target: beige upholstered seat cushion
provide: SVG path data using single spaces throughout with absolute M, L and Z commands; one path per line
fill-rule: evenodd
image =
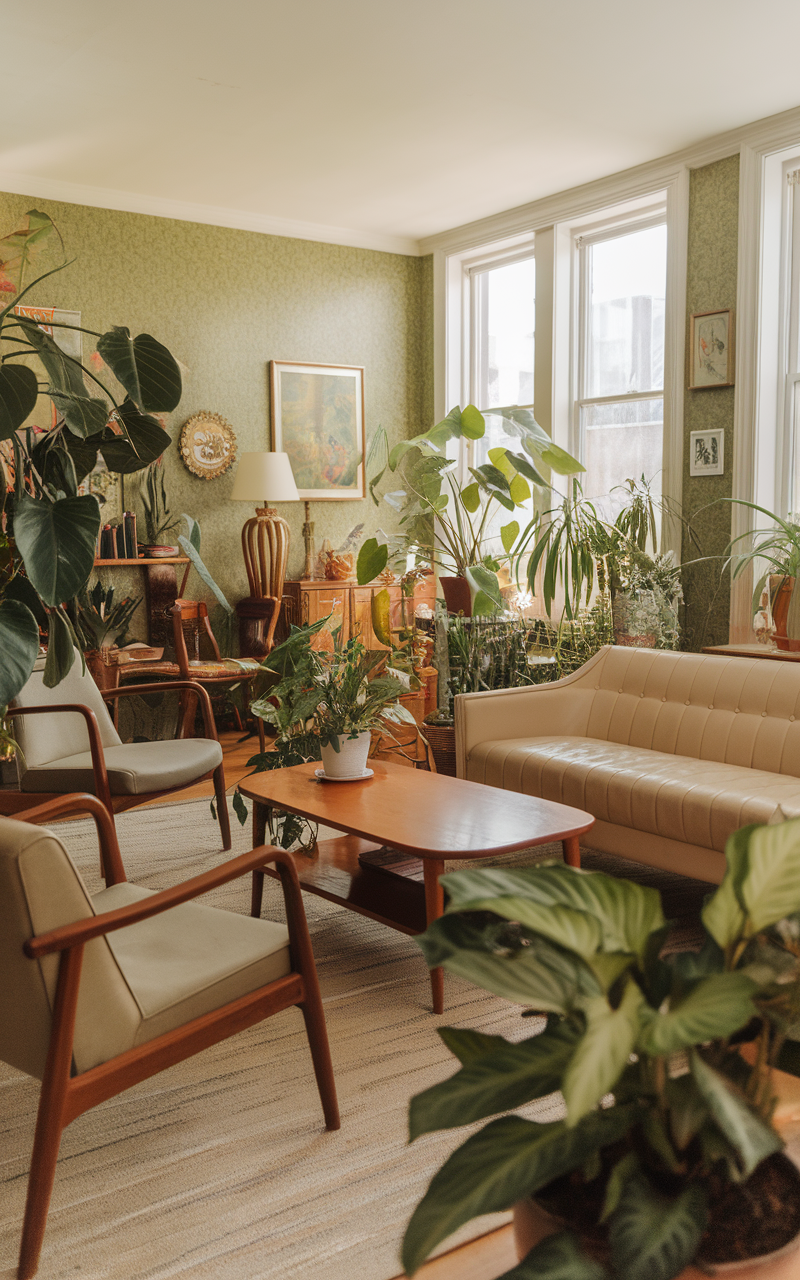
M 180 739 L 176 741 L 158 741 L 147 743 L 135 743 L 106 747 L 104 752 L 111 792 L 118 795 L 135 795 L 175 788 L 188 784 L 217 767 L 223 759 L 220 743 L 209 739 Z M 43 792 L 94 791 L 91 756 L 88 750 L 26 770 L 21 779 L 21 789 L 28 792 Z
M 800 780 L 794 776 L 663 752 L 594 738 L 574 736 L 546 736 L 487 741 L 471 747 L 466 774 L 470 780 L 571 805 L 589 812 L 602 821 L 722 852 L 729 834 L 744 824 L 770 821 L 781 811 L 788 817 L 800 816 Z
M 108 935 L 108 944 L 143 1018 L 132 1043 L 139 1045 L 291 972 L 287 928 L 278 924 L 211 907 L 192 901 Z M 109 887 L 93 897 L 93 906 L 99 915 L 151 895 L 150 890 L 126 883 Z

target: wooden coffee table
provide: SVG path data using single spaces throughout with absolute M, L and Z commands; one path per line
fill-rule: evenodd
M 312 763 L 250 775 L 239 784 L 242 793 L 253 801 L 253 846 L 266 843 L 267 814 L 270 809 L 286 810 L 347 833 L 335 839 L 318 842 L 314 854 L 294 853 L 295 863 L 302 888 L 407 934 L 418 934 L 444 912 L 444 892 L 439 882 L 446 860 L 467 860 L 505 854 L 539 844 L 562 841 L 566 863 L 580 866 L 579 837 L 594 825 L 593 815 L 564 805 L 471 782 L 388 763 L 372 762 L 373 778 L 345 783 L 321 781 L 314 775 L 320 764 Z M 443 971 L 433 968 L 431 978 L 434 1013 L 443 1013 Z M 260 914 L 264 875 L 277 875 L 272 868 L 253 873 L 253 915 Z

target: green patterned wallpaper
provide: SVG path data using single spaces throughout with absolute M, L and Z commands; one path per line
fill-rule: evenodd
M 720 557 L 730 539 L 731 513 L 728 503 L 707 507 L 732 493 L 734 387 L 689 391 L 688 386 L 689 317 L 692 313 L 736 307 L 738 228 L 739 156 L 735 155 L 691 172 L 687 280 L 686 381 L 684 412 L 683 510 L 700 537 L 703 556 Z M 684 570 L 684 589 L 687 603 L 685 648 L 697 650 L 710 643 L 728 643 L 729 575 L 722 576 L 720 558 Z M 724 428 L 725 473 L 721 476 L 689 477 L 689 432 L 703 429 Z M 683 561 L 697 559 L 700 553 L 684 538 Z
M 201 409 L 220 413 L 236 430 L 238 452 L 269 448 L 268 360 L 277 359 L 364 366 L 366 433 L 382 423 L 393 441 L 432 425 L 432 260 L 221 228 L 156 217 L 0 194 L 0 235 L 12 230 L 26 210 L 38 206 L 55 220 L 74 264 L 29 295 L 29 302 L 80 310 L 84 326 L 101 332 L 114 324 L 127 324 L 133 332 L 148 331 L 165 343 L 184 367 L 184 395 L 168 426 L 175 442 L 185 419 Z M 248 593 L 239 539 L 242 525 L 252 512 L 246 504 L 229 501 L 233 471 L 214 481 L 199 480 L 185 469 L 174 444 L 166 456 L 166 483 L 173 513 L 187 512 L 201 522 L 204 559 L 232 602 Z M 337 547 L 357 522 L 373 530 L 378 522 L 376 508 L 369 500 L 312 503 L 318 545 L 325 536 Z M 303 567 L 302 502 L 281 507 L 293 530 L 288 576 L 297 576 Z M 127 590 L 142 590 L 135 570 L 127 578 L 120 569 L 111 580 Z M 202 596 L 205 590 L 193 572 L 186 591 Z M 379 519 L 388 525 L 385 508 Z

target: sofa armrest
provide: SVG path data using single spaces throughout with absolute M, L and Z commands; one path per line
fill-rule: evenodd
M 593 668 L 603 663 L 608 649 L 608 645 L 577 671 L 553 683 L 456 695 L 454 701 L 457 771 L 457 777 L 466 778 L 468 758 L 474 747 L 485 741 L 555 735 L 585 736 L 597 684 Z

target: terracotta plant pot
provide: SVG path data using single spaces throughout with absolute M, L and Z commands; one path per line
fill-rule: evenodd
M 457 614 L 461 613 L 466 617 L 472 617 L 472 601 L 468 582 L 465 577 L 447 576 L 439 576 L 439 582 L 448 612 Z
M 784 575 L 769 575 L 770 604 L 776 637 L 786 637 L 787 633 L 786 626 L 789 607 L 794 587 L 795 579 Z

